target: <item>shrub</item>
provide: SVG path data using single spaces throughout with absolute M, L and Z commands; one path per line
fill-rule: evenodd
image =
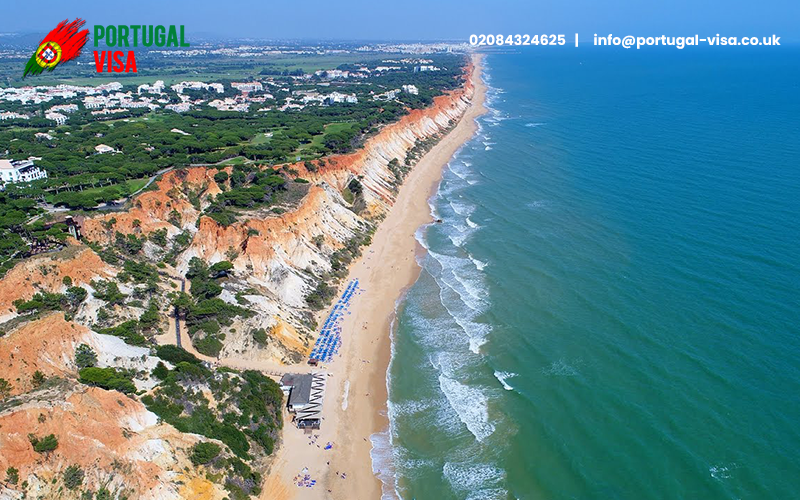
M 131 379 L 119 372 L 114 368 L 106 368 L 89 367 L 79 370 L 80 381 L 86 384 L 99 387 L 110 390 L 116 390 L 128 394 L 135 392 L 136 388 Z
M 223 348 L 222 342 L 214 335 L 207 335 L 203 338 L 198 340 L 193 340 L 192 342 L 197 351 L 205 355 L 213 357 L 217 357 Z
M 200 442 L 193 446 L 190 458 L 195 465 L 203 465 L 207 464 L 216 458 L 221 451 L 221 448 L 216 444 L 209 442 Z
M 267 343 L 268 338 L 266 330 L 264 328 L 261 328 L 253 330 L 252 334 L 255 341 L 259 344 L 263 345 Z
M 151 372 L 153 376 L 161 380 L 165 380 L 169 374 L 169 370 L 163 362 L 159 361 L 155 368 Z
M 66 301 L 66 297 L 64 295 L 57 293 L 41 292 L 35 294 L 30 300 L 26 301 L 19 299 L 15 300 L 13 304 L 17 309 L 18 313 L 23 314 L 27 313 L 62 309 L 62 304 Z
M 154 327 L 158 324 L 160 317 L 158 305 L 155 301 L 151 300 L 148 305 L 148 308 L 142 314 L 139 319 L 139 326 L 144 329 L 150 329 Z
M 0 378 L 0 399 L 2 399 L 6 398 L 10 394 L 13 387 L 6 379 L 2 378 Z
M 70 490 L 74 490 L 82 485 L 84 477 L 84 472 L 79 466 L 75 465 L 69 465 L 65 470 L 63 474 L 65 486 Z
M 146 344 L 146 339 L 139 331 L 139 322 L 136 320 L 130 320 L 110 328 L 102 329 L 100 333 L 116 336 L 122 338 L 127 343 L 131 345 L 140 346 Z
M 186 362 L 194 364 L 200 364 L 201 362 L 197 357 L 182 348 L 172 345 L 161 345 L 156 348 L 156 355 L 160 358 L 176 365 L 180 362 Z
M 33 375 L 32 377 L 32 381 L 33 385 L 37 388 L 42 386 L 45 382 L 46 378 L 42 372 L 38 370 L 36 370 Z
M 9 484 L 16 485 L 19 480 L 19 470 L 14 467 L 8 467 L 6 471 L 6 480 Z
M 58 445 L 58 441 L 55 435 L 53 434 L 48 435 L 43 438 L 39 439 L 35 435 L 31 434 L 28 436 L 29 440 L 32 445 L 35 452 L 40 453 L 46 453 L 52 451 L 56 449 Z
M 95 352 L 89 345 L 85 344 L 81 344 L 76 348 L 75 357 L 75 362 L 79 369 L 96 366 L 95 365 L 97 361 L 97 356 Z
M 323 281 L 320 281 L 317 285 L 316 289 L 313 291 L 306 297 L 306 301 L 311 309 L 316 310 L 321 310 L 335 295 L 336 290 Z

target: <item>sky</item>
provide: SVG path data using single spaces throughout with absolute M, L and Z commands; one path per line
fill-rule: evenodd
M 189 42 L 192 34 L 242 38 L 249 37 L 264 39 L 385 40 L 419 41 L 440 40 L 467 40 L 471 34 L 572 34 L 578 31 L 583 39 L 593 35 L 680 36 L 719 34 L 726 36 L 762 36 L 776 34 L 786 41 L 800 41 L 800 0 L 552 0 L 545 2 L 530 0 L 469 0 L 455 1 L 417 0 L 303 0 L 299 1 L 251 0 L 139 0 L 125 1 L 103 0 L 74 0 L 67 2 L 37 2 L 13 0 L 4 2 L 0 19 L 0 33 L 17 32 L 47 32 L 63 19 L 85 18 L 89 27 L 99 24 L 184 24 Z

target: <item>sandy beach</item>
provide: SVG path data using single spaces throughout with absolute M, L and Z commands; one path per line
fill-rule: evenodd
M 417 279 L 420 269 L 415 256 L 421 249 L 414 236 L 419 227 L 431 221 L 428 200 L 438 187 L 443 169 L 460 146 L 473 136 L 477 128 L 475 118 L 484 113 L 485 87 L 480 78 L 480 55 L 475 55 L 472 79 L 475 91 L 471 105 L 454 128 L 418 162 L 402 185 L 396 202 L 376 231 L 372 243 L 352 266 L 346 282 L 358 277 L 363 292 L 353 299 L 351 308 L 343 323 L 341 356 L 325 367 L 329 374 L 325 396 L 322 429 L 309 435 L 295 428 L 287 417 L 283 433 L 283 441 L 267 477 L 261 498 L 270 500 L 331 498 L 336 499 L 377 499 L 381 497 L 381 483 L 372 471 L 370 435 L 387 429 L 386 406 L 387 398 L 386 373 L 390 357 L 390 332 L 396 304 L 404 292 Z M 312 487 L 298 487 L 294 479 L 297 475 L 307 475 L 317 483 Z M 327 442 L 333 445 L 325 451 Z M 297 371 L 308 371 L 304 366 Z

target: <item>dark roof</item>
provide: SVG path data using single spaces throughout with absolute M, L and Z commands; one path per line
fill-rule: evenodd
M 290 406 L 300 404 L 307 405 L 310 401 L 312 380 L 313 376 L 310 374 L 285 374 L 281 379 L 281 385 L 287 386 L 291 386 L 288 404 Z

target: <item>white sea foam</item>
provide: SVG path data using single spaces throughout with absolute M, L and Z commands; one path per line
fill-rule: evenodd
M 525 126 L 528 127 L 533 128 L 545 125 L 545 123 L 531 122 L 530 123 L 526 123 Z
M 473 499 L 492 499 L 507 498 L 507 493 L 502 488 L 505 478 L 505 471 L 491 464 L 479 464 L 446 462 L 442 470 L 444 476 L 453 489 L 460 495 L 469 495 L 464 498 Z
M 517 376 L 517 374 L 511 372 L 499 371 L 494 371 L 494 375 L 501 384 L 505 390 L 509 391 L 514 390 L 512 386 L 508 384 L 507 380 L 513 377 Z
M 484 150 L 485 149 L 487 151 L 492 150 L 492 147 L 490 146 L 485 146 Z
M 545 207 L 547 201 L 543 200 L 536 200 L 526 204 L 527 207 L 533 209 L 537 209 Z
M 463 258 L 438 255 L 439 261 L 444 257 L 448 267 L 443 270 L 442 279 L 457 292 L 471 309 L 476 312 L 484 312 L 488 304 L 488 298 L 480 274 L 475 272 L 470 264 L 471 260 Z M 448 279 L 451 275 L 462 287 L 457 286 L 452 281 Z M 463 290 L 469 296 L 465 296 Z
M 401 496 L 397 490 L 397 476 L 395 468 L 394 451 L 392 443 L 390 430 L 384 431 L 370 435 L 370 439 L 372 446 L 370 453 L 373 474 L 381 481 L 382 489 L 381 500 L 400 500 Z
M 433 407 L 432 402 L 427 400 L 423 401 L 415 400 L 406 400 L 398 403 L 392 402 L 391 403 L 392 416 L 405 416 L 414 415 L 429 410 Z
M 552 362 L 550 366 L 542 370 L 543 374 L 553 376 L 566 376 L 570 377 L 578 375 L 578 372 L 575 366 L 568 364 L 564 359 L 560 359 L 557 361 Z
M 483 441 L 493 433 L 495 429 L 494 425 L 489 421 L 488 410 L 488 398 L 479 388 L 468 386 L 441 374 L 439 377 L 440 387 L 454 411 L 479 442 Z
M 450 162 L 449 169 L 454 175 L 463 180 L 466 180 L 471 172 L 466 164 L 457 162 Z
M 439 286 L 441 303 L 466 336 L 468 340 L 470 350 L 476 354 L 480 354 L 480 347 L 486 343 L 491 329 L 490 325 L 476 322 L 476 317 L 484 311 L 488 305 L 488 299 L 479 272 L 475 270 L 476 264 L 469 259 L 440 254 L 434 251 L 429 251 L 429 256 L 441 265 L 441 271 L 437 273 L 434 269 L 431 274 Z
M 475 229 L 480 228 L 481 226 L 473 221 L 472 221 L 470 217 L 468 216 L 465 221 L 468 226 Z
M 470 259 L 476 267 L 476 269 L 480 271 L 484 269 L 488 264 L 489 263 L 478 260 L 470 255 L 469 257 Z
M 710 475 L 715 479 L 720 481 L 725 479 L 729 479 L 731 476 L 729 468 L 726 466 L 721 465 L 717 465 L 709 468 Z
M 473 205 L 461 202 L 454 200 L 450 200 L 449 203 L 451 207 L 457 214 L 465 217 L 471 215 L 474 211 L 476 207 Z
M 473 231 L 466 231 L 462 232 L 448 234 L 448 237 L 455 246 L 460 247 L 464 244 L 469 237 Z

